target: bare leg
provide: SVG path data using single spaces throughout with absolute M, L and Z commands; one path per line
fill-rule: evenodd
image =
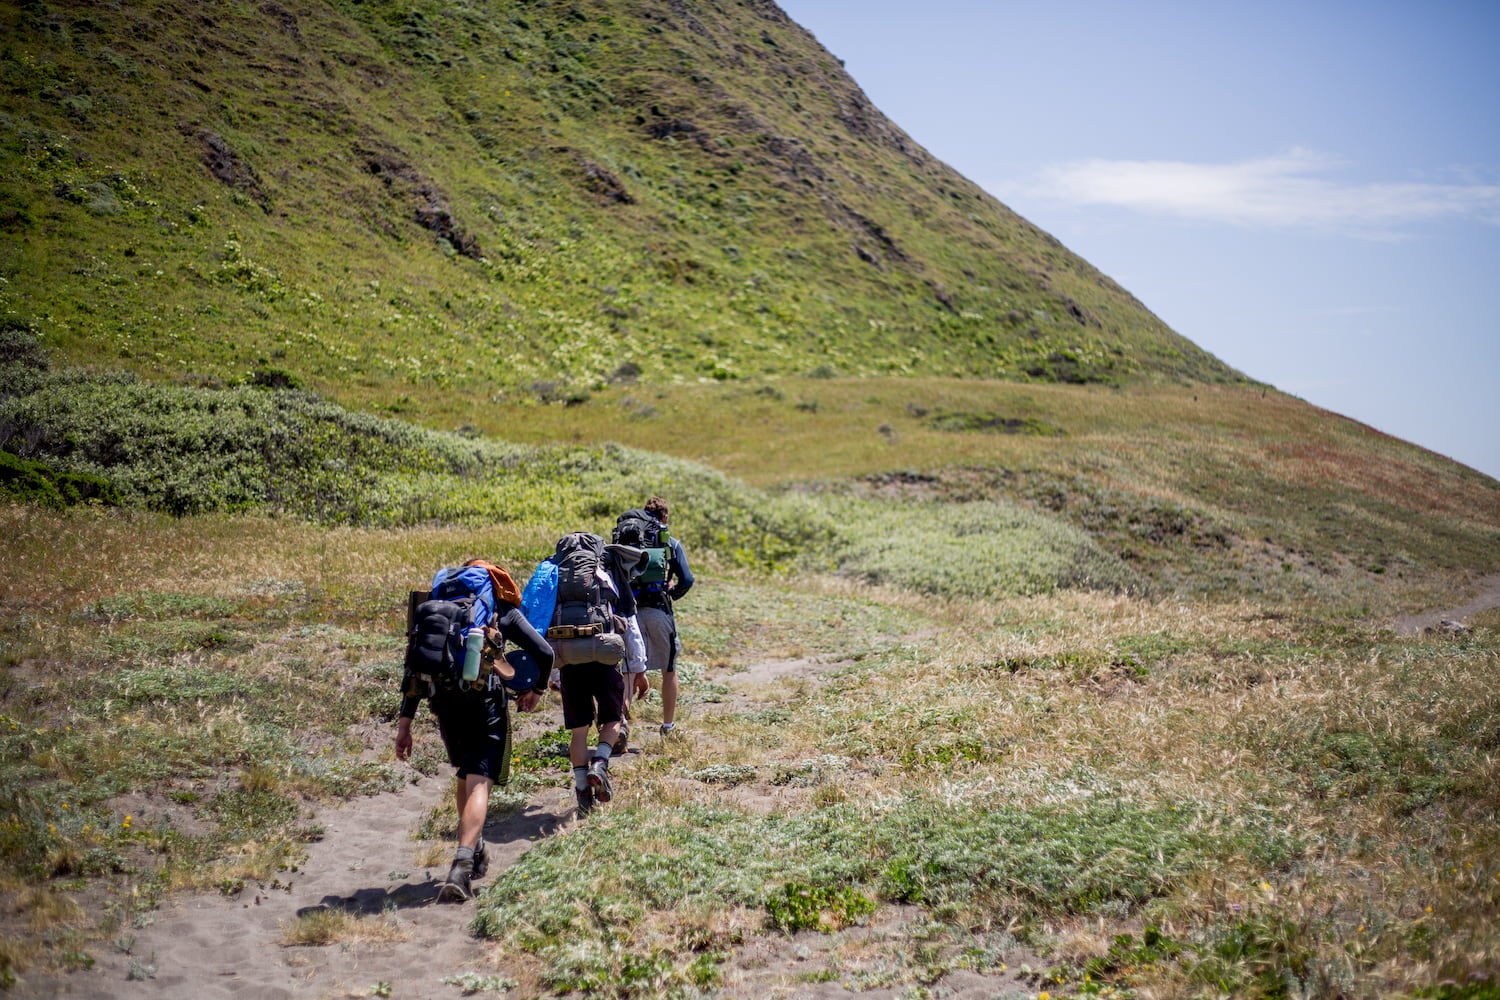
M 589 764 L 589 755 L 588 736 L 591 726 L 582 726 L 570 730 L 570 743 L 569 752 L 570 762 L 574 768 L 585 767 Z
M 678 681 L 676 671 L 662 673 L 661 687 L 663 707 L 663 724 L 675 723 L 675 712 L 678 695 Z
M 482 835 L 487 815 L 489 796 L 492 780 L 484 776 L 472 774 L 456 781 L 458 816 L 458 841 L 460 846 L 477 848 Z

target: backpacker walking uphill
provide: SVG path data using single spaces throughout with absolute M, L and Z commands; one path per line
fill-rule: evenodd
M 411 724 L 420 700 L 426 699 L 437 720 L 449 762 L 455 769 L 455 798 L 458 815 L 457 845 L 453 863 L 437 898 L 460 902 L 471 897 L 471 880 L 484 876 L 487 864 L 483 833 L 491 784 L 506 783 L 510 732 L 506 678 L 515 673 L 501 655 L 507 640 L 541 664 L 551 664 L 553 650 L 520 612 L 521 593 L 508 573 L 497 565 L 472 559 L 461 567 L 440 569 L 434 577 L 430 593 L 414 593 L 409 603 L 408 639 L 395 745 L 398 760 L 408 760 L 413 748 Z M 518 708 L 532 712 L 545 691 L 546 671 L 542 670 L 529 689 L 519 693 Z
M 666 736 L 674 731 L 676 709 L 679 691 L 676 663 L 680 645 L 673 603 L 687 594 L 695 583 L 682 543 L 668 532 L 669 506 L 665 499 L 653 495 L 642 508 L 627 511 L 619 516 L 613 535 L 613 542 L 642 548 L 648 555 L 643 569 L 631 582 L 637 605 L 637 618 L 646 648 L 646 670 L 661 672 L 662 712 L 661 735 Z M 626 693 L 627 719 L 632 698 L 650 692 L 645 673 L 632 674 Z M 624 736 L 616 752 L 624 750 Z
M 623 659 L 633 669 L 643 669 L 644 649 L 637 626 L 630 577 L 641 568 L 646 555 L 638 548 L 605 543 L 599 535 L 579 531 L 562 537 L 549 561 L 556 565 L 556 598 L 547 633 L 558 669 L 566 728 L 570 731 L 569 755 L 580 816 L 585 815 L 598 803 L 609 802 L 614 794 L 608 765 L 624 710 L 624 685 L 619 665 Z M 597 723 L 599 738 L 591 756 L 588 744 L 589 730 Z

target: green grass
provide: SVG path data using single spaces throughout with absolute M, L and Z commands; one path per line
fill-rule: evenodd
M 158 387 L 126 377 L 93 377 L 68 371 L 36 374 L 10 399 L 0 403 L 0 418 L 37 456 L 108 483 L 130 504 L 178 515 L 253 510 L 291 514 L 325 523 L 376 526 L 502 521 L 550 524 L 559 535 L 584 519 L 607 521 L 611 513 L 638 503 L 637 495 L 668 493 L 679 507 L 694 510 L 686 539 L 736 564 L 770 569 L 835 567 L 853 577 L 941 596 L 983 597 L 1075 586 L 1122 590 L 1142 586 L 1139 578 L 1080 531 L 1040 511 L 1002 502 L 892 506 L 849 500 L 837 504 L 755 491 L 687 462 L 610 445 L 587 449 L 503 444 L 470 436 L 422 430 L 407 423 L 357 414 L 300 391 Z M 232 641 L 233 629 L 208 625 L 162 638 L 163 650 Z
M 887 583 L 939 597 L 979 598 L 1044 592 L 1059 588 L 1127 590 L 1141 582 L 1129 568 L 1103 550 L 1083 532 L 1036 510 L 1005 502 L 983 501 L 969 503 L 883 504 L 853 504 L 844 508 L 840 520 L 851 527 L 850 542 L 840 558 L 841 569 L 874 584 Z
M 692 920 L 677 936 L 652 925 L 653 914 L 740 908 L 758 913 L 764 925 L 788 931 L 861 923 L 875 910 L 874 901 L 918 904 L 954 914 L 963 911 L 992 921 L 1095 910 L 1114 902 L 1135 907 L 1167 891 L 1225 847 L 1193 808 L 1146 808 L 1102 798 L 1031 810 L 975 803 L 955 806 L 918 794 L 872 807 L 845 804 L 796 814 L 757 815 L 726 809 L 688 808 L 666 815 L 649 810 L 617 809 L 590 820 L 587 835 L 551 838 L 486 887 L 475 925 L 480 933 L 536 953 L 545 965 L 544 982 L 558 992 L 581 988 L 612 996 L 652 995 L 671 986 L 702 985 L 715 950 L 693 935 Z M 601 960 L 623 938 L 654 959 L 644 971 L 619 960 Z M 1252 848 L 1261 857 L 1277 849 L 1270 837 Z

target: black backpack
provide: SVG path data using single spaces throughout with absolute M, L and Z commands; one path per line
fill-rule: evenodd
M 416 693 L 429 696 L 437 690 L 453 690 L 459 686 L 464 655 L 463 634 L 472 625 L 489 623 L 475 621 L 484 606 L 477 598 L 482 588 L 494 593 L 485 570 L 471 567 L 458 567 L 439 572 L 433 591 L 411 591 L 408 600 L 407 644 L 404 665 L 407 675 L 421 687 Z
M 640 590 L 659 590 L 666 579 L 670 554 L 666 527 L 654 516 L 643 509 L 633 509 L 620 514 L 611 537 L 614 543 L 642 549 L 647 553 L 647 563 L 632 583 Z
M 600 536 L 585 532 L 576 532 L 559 539 L 552 561 L 558 566 L 556 604 L 546 636 L 560 665 L 589 662 L 616 664 L 624 655 L 624 639 L 619 635 L 613 610 L 613 595 L 602 577 L 608 572 L 600 566 L 604 556 L 604 540 Z

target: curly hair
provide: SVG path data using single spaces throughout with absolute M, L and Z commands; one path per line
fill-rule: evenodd
M 664 521 L 669 517 L 669 505 L 667 501 L 659 496 L 653 496 L 644 504 L 644 509 L 653 516 Z

